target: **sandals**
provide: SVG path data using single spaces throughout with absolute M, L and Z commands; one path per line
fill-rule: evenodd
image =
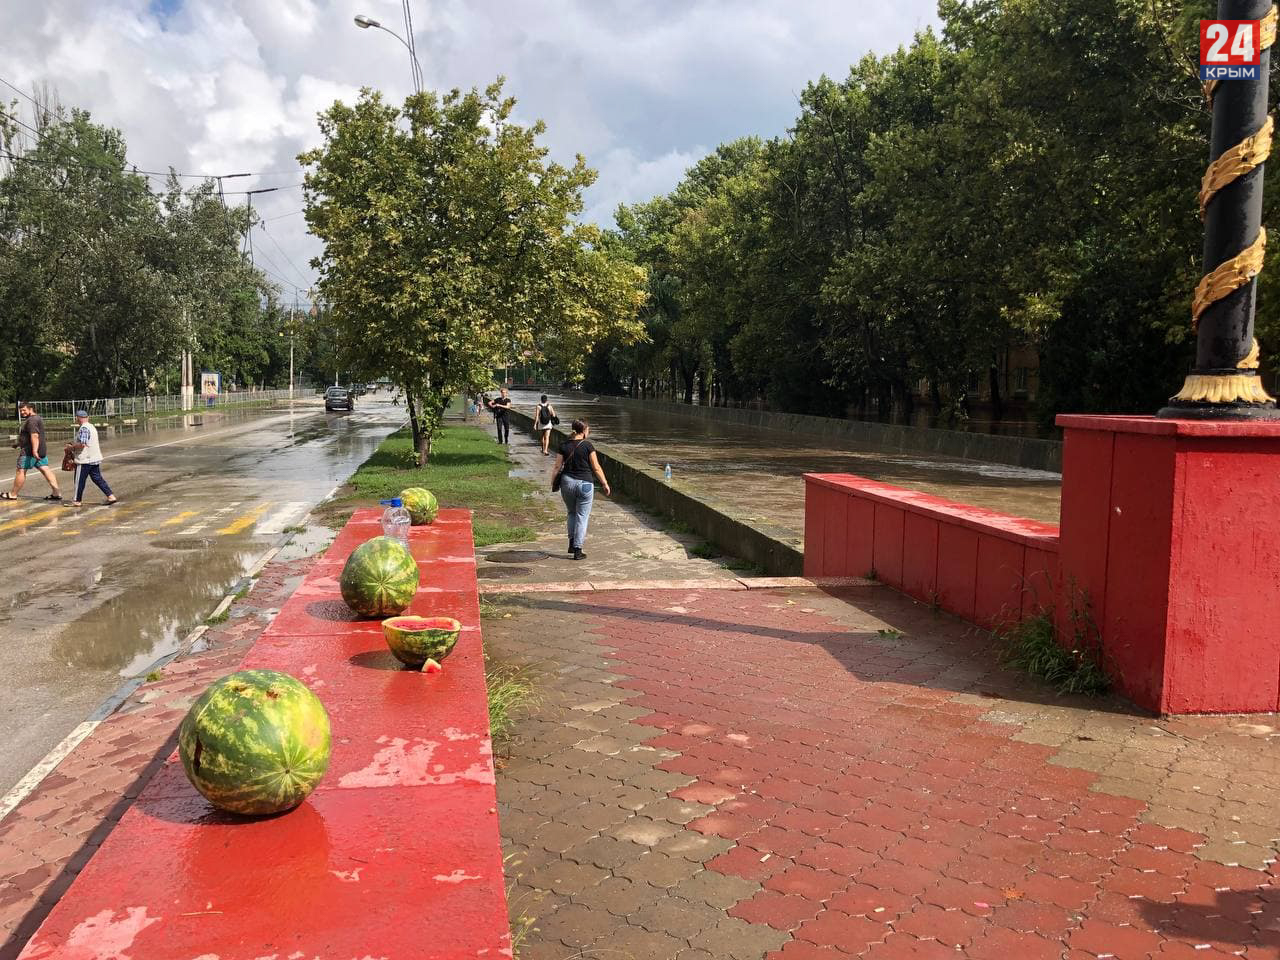
M 44 497 L 43 499 L 47 501 L 58 502 L 64 500 L 60 494 L 51 494 Z
M 0 501 L 17 501 L 19 498 L 15 496 L 9 491 L 0 492 Z

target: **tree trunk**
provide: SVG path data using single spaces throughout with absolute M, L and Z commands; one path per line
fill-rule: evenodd
M 1002 418 L 1005 407 L 1001 389 L 999 368 L 996 362 L 992 362 L 989 367 L 989 379 L 991 404 L 994 419 L 998 420 Z
M 942 414 L 942 398 L 937 374 L 936 372 L 929 377 L 929 386 L 930 398 L 933 409 L 933 413 L 936 418 Z
M 426 462 L 422 454 L 424 440 L 418 419 L 416 406 L 411 393 L 406 389 L 405 394 L 406 404 L 411 428 L 413 447 L 418 453 L 418 467 L 423 466 Z

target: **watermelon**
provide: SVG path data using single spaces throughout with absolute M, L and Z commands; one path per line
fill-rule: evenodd
M 401 491 L 400 498 L 404 507 L 410 512 L 412 526 L 432 524 L 437 515 L 439 507 L 436 497 L 430 491 L 420 487 L 412 487 Z
M 195 701 L 179 727 L 179 752 L 187 776 L 199 792 L 217 808 L 243 815 L 271 815 L 295 808 L 310 794 L 327 770 L 330 756 L 330 723 L 325 708 L 317 696 L 301 682 L 288 674 L 269 670 L 243 670 L 216 681 Z
M 406 609 L 416 593 L 420 580 L 418 565 L 405 545 L 395 538 L 375 537 L 357 547 L 348 558 L 341 574 L 339 584 L 343 599 L 352 610 L 366 617 L 394 615 Z
M 421 668 L 430 661 L 441 662 L 452 652 L 458 641 L 461 625 L 457 620 L 445 617 L 426 618 L 413 616 L 399 616 L 383 619 L 382 624 L 384 637 L 392 653 L 405 665 Z

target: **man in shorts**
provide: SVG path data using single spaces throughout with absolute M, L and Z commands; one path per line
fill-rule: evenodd
M 50 484 L 51 494 L 43 498 L 50 501 L 62 501 L 56 475 L 48 466 L 47 451 L 47 436 L 43 421 L 30 403 L 25 402 L 19 405 L 19 413 L 24 422 L 18 437 L 19 454 L 15 479 L 11 491 L 0 494 L 0 500 L 16 500 L 25 482 L 27 470 L 37 469 Z

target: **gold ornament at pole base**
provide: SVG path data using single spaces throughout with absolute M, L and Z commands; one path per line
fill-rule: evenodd
M 1276 402 L 1263 387 L 1259 375 L 1254 374 L 1212 375 L 1192 374 L 1188 375 L 1181 390 L 1170 402 L 1185 403 L 1237 404 L 1241 403 L 1268 404 Z

